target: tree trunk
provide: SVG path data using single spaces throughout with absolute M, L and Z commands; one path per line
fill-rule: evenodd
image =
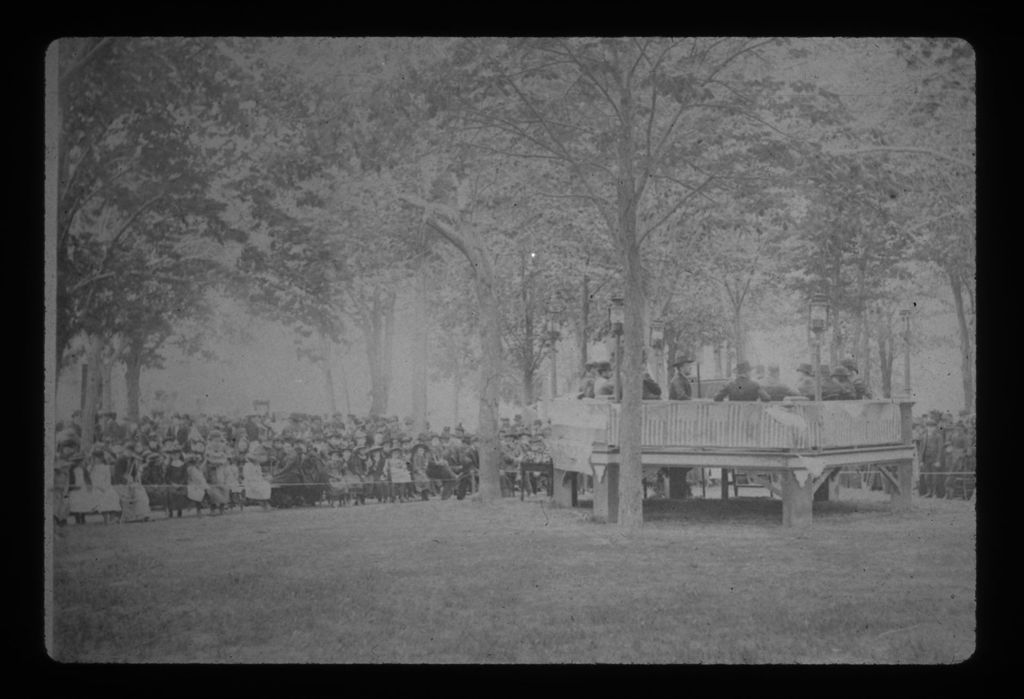
M 383 380 L 381 375 L 383 362 L 382 341 L 382 325 L 378 310 L 378 305 L 375 300 L 371 310 L 371 315 L 364 329 L 364 334 L 366 338 L 366 350 L 369 367 L 371 403 L 369 411 L 370 415 L 383 415 L 386 409 L 386 396 L 382 393 Z
M 871 348 L 867 331 L 865 330 L 863 341 L 863 350 L 861 355 L 862 359 L 858 365 L 862 373 L 861 377 L 865 386 L 870 390 L 871 384 Z M 873 390 L 871 395 L 874 395 Z
M 622 398 L 619 433 L 620 462 L 618 472 L 618 526 L 626 530 L 637 530 L 643 526 L 643 498 L 641 449 L 642 425 L 643 330 L 645 306 L 643 270 L 637 233 L 637 212 L 638 194 L 634 171 L 634 158 L 637 151 L 634 141 L 634 105 L 628 77 L 623 73 L 618 82 L 621 90 L 619 111 L 621 130 L 618 140 L 616 184 L 618 223 L 617 235 L 619 251 L 623 258 L 624 286 L 624 342 L 620 391 Z
M 532 367 L 527 367 L 523 369 L 522 384 L 522 398 L 524 407 L 533 405 L 535 399 L 534 394 L 534 390 L 535 376 Z
M 342 390 L 344 401 L 346 415 L 351 414 L 353 411 L 351 406 L 347 375 L 344 362 L 343 360 L 339 365 L 342 381 Z
M 582 279 L 581 302 L 581 317 L 579 325 L 578 335 L 580 347 L 579 349 L 580 353 L 579 376 L 583 375 L 588 358 L 588 336 L 587 331 L 589 320 L 590 303 L 589 278 L 587 274 L 584 274 Z
M 742 307 L 738 305 L 733 308 L 733 341 L 736 353 L 736 363 L 747 360 L 746 340 L 745 335 L 742 317 Z
M 413 348 L 414 353 L 425 355 L 421 359 L 424 370 L 417 371 L 414 367 L 411 383 L 411 394 L 412 417 L 414 421 L 414 432 L 424 432 L 427 413 L 427 373 L 425 369 L 430 364 L 426 354 L 429 346 L 428 301 L 428 280 L 425 264 L 419 271 L 418 288 L 414 304 L 415 316 L 415 344 Z
M 520 281 L 520 293 L 524 316 L 524 339 L 520 354 L 520 365 L 522 374 L 522 396 L 523 406 L 531 406 L 534 401 L 534 318 L 531 289 L 532 279 L 532 273 L 527 271 L 528 263 L 525 251 L 521 256 Z
M 501 454 L 498 431 L 500 387 L 502 368 L 501 310 L 496 294 L 494 269 L 487 251 L 473 231 L 462 231 L 443 221 L 433 218 L 428 220 L 428 225 L 460 250 L 471 266 L 479 311 L 481 352 L 479 422 L 478 426 L 479 478 L 478 500 L 485 503 L 499 499 L 501 495 L 499 471 Z
M 892 392 L 892 367 L 894 362 L 892 336 L 891 329 L 884 319 L 879 316 L 878 325 L 878 336 L 877 340 L 879 355 L 880 375 L 882 390 L 882 394 L 884 398 L 891 398 Z
M 964 409 L 974 411 L 974 364 L 972 354 L 972 339 L 968 325 L 964 306 L 962 284 L 960 277 L 952 269 L 947 269 L 947 273 L 950 283 L 955 305 L 960 338 L 962 381 L 964 396 Z
M 382 415 L 386 414 L 389 395 L 393 349 L 395 297 L 393 293 L 376 291 L 371 308 L 371 316 L 364 328 L 364 334 L 367 339 L 367 352 L 370 368 L 371 392 L 371 414 Z
M 127 404 L 126 406 L 127 418 L 130 422 L 138 423 L 140 416 L 141 374 L 141 358 L 139 353 L 130 353 L 126 360 L 125 378 L 127 391 Z
M 829 345 L 829 365 L 830 369 L 834 369 L 838 364 L 842 346 L 844 342 L 843 334 L 838 322 L 838 312 L 835 311 L 835 306 L 831 305 L 829 321 L 832 329 L 831 338 Z
M 105 340 L 98 334 L 88 334 L 87 339 L 86 361 L 88 368 L 84 405 L 81 418 L 82 434 L 81 444 L 83 451 L 87 451 L 94 443 L 96 434 L 95 430 L 97 413 L 100 396 L 100 377 L 102 360 L 101 355 Z
M 643 315 L 644 301 L 640 265 L 639 251 L 632 245 L 633 250 L 625 255 L 625 314 L 621 379 L 622 383 L 622 401 L 620 419 L 619 446 L 620 452 L 618 525 L 626 529 L 637 529 L 643 526 L 643 500 L 641 450 L 642 424 L 642 393 Z M 632 224 L 635 229 L 635 217 Z
M 479 496 L 481 501 L 486 502 L 500 499 L 501 493 L 499 471 L 501 456 L 498 434 L 499 414 L 499 398 L 502 363 L 501 323 L 500 308 L 494 289 L 494 275 L 485 256 L 480 255 L 482 264 L 474 265 L 474 278 L 480 313 L 480 335 L 482 354 L 480 378 L 481 383 L 478 432 L 480 480 Z
M 385 295 L 384 306 L 384 325 L 383 364 L 381 373 L 382 387 L 383 412 L 387 411 L 392 379 L 392 372 L 394 352 L 395 320 L 395 307 L 396 297 L 393 292 L 389 292 Z
M 456 372 L 453 378 L 453 388 L 454 392 L 453 399 L 453 425 L 458 425 L 460 421 L 459 417 L 460 409 L 460 395 L 462 382 L 457 363 L 456 365 Z
M 330 339 L 322 333 L 320 335 L 321 353 L 321 366 L 324 378 L 325 389 L 329 413 L 332 415 L 337 412 L 337 405 L 336 401 L 332 368 L 332 356 Z
M 113 411 L 112 380 L 114 358 L 110 348 L 105 348 L 101 355 L 101 377 L 100 381 L 101 387 L 101 411 Z

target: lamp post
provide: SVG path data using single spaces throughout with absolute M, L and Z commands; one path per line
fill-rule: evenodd
M 904 366 L 904 393 L 908 399 L 911 394 L 911 377 L 910 354 L 910 342 L 911 334 L 910 325 L 911 311 L 908 309 L 900 309 L 899 314 L 903 321 Z
M 616 402 L 621 402 L 621 339 L 625 317 L 624 304 L 624 298 L 620 296 L 616 296 L 611 299 L 611 304 L 609 308 L 609 321 L 613 334 L 616 339 L 615 395 Z
M 827 327 L 828 322 L 829 306 L 826 296 L 817 293 L 810 299 L 808 315 L 809 319 L 808 323 L 813 339 L 813 351 L 815 386 L 815 400 L 821 402 L 821 384 L 820 367 L 822 335 Z
M 666 372 L 664 356 L 664 336 L 665 322 L 661 319 L 651 320 L 649 338 L 649 343 L 654 355 L 655 369 L 656 369 L 654 378 L 662 389 L 662 400 L 667 400 L 668 393 L 667 388 Z

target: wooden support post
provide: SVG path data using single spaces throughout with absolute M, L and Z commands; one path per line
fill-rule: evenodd
M 595 520 L 615 524 L 618 520 L 619 498 L 619 464 L 610 464 L 605 467 L 602 479 L 594 478 L 594 485 L 593 516 Z
M 813 492 L 814 484 L 813 480 L 809 476 L 802 487 L 792 472 L 787 471 L 782 474 L 783 526 L 792 527 L 805 527 L 810 526 L 812 519 Z
M 834 501 L 838 500 L 839 490 L 839 468 L 831 470 L 816 489 L 814 493 L 814 501 Z
M 608 522 L 608 478 L 607 467 L 605 473 L 602 473 L 602 477 L 595 476 L 593 480 L 593 517 L 595 521 Z
M 619 464 L 611 464 L 607 466 L 605 475 L 608 506 L 607 507 L 607 521 L 610 523 L 617 523 L 618 519 L 619 501 L 619 483 L 620 469 Z
M 571 472 L 571 507 L 578 507 L 579 484 L 581 480 L 579 472 Z
M 730 471 L 722 467 L 721 472 L 721 499 L 726 501 L 729 497 L 729 477 Z
M 689 496 L 687 478 L 690 468 L 668 468 L 668 497 L 671 499 L 684 499 Z
M 897 474 L 894 485 L 895 487 L 891 488 L 890 501 L 890 507 L 895 511 L 906 511 L 911 509 L 912 505 L 913 477 L 913 460 L 906 460 L 900 462 L 896 467 Z
M 573 491 L 575 487 L 575 472 L 569 472 L 555 469 L 553 479 L 553 500 L 559 505 L 566 507 L 575 506 L 575 495 Z

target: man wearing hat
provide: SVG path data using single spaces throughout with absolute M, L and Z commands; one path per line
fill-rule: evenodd
M 354 500 L 356 504 L 365 504 L 367 492 L 373 486 L 367 483 L 367 477 L 365 456 L 367 447 L 362 444 L 354 446 L 350 443 L 345 443 L 342 456 L 346 471 L 356 483 L 353 489 Z
M 440 492 L 441 499 L 445 500 L 449 499 L 454 491 L 457 476 L 452 469 L 448 454 L 448 450 L 443 444 L 439 436 L 431 435 L 431 448 L 428 460 L 428 475 L 433 482 L 434 490 Z
M 799 378 L 797 384 L 797 393 L 811 400 L 815 400 L 815 381 L 813 375 L 813 368 L 811 364 L 807 363 L 802 363 L 797 367 L 797 371 Z
M 924 497 L 945 497 L 945 476 L 942 472 L 942 456 L 944 447 L 942 437 L 935 419 L 929 417 L 925 422 L 925 433 L 921 440 L 921 474 L 919 482 L 919 493 Z
M 834 384 L 833 392 L 835 400 L 855 400 L 857 397 L 857 391 L 849 380 L 849 375 L 846 368 L 840 365 L 831 372 L 831 377 Z
M 688 375 L 694 359 L 689 356 L 683 355 L 675 360 L 671 366 L 675 370 L 669 386 L 669 400 L 676 401 L 683 401 L 690 400 L 693 394 L 691 382 Z
M 778 365 L 770 365 L 768 368 L 767 378 L 761 384 L 763 389 L 769 394 L 773 401 L 780 401 L 789 396 L 798 395 L 793 390 L 781 382 L 780 377 L 780 370 Z
M 819 368 L 821 379 L 821 392 L 822 400 L 828 401 L 837 400 L 845 400 L 852 396 L 852 386 L 849 391 L 845 388 L 834 378 L 835 372 L 830 369 L 828 365 L 821 365 Z M 845 369 L 839 367 L 835 370 L 840 372 L 840 375 L 845 373 Z
M 719 402 L 727 399 L 731 402 L 740 401 L 760 401 L 770 402 L 771 398 L 757 382 L 750 378 L 751 367 L 747 361 L 741 361 L 735 367 L 736 378 L 725 386 L 714 396 L 714 400 Z
M 373 495 L 379 503 L 383 503 L 387 499 L 388 493 L 388 486 L 384 470 L 385 458 L 383 454 L 384 448 L 376 444 L 366 449 L 367 477 L 371 484 L 370 489 Z
M 189 497 L 188 487 L 189 479 L 189 463 L 199 464 L 203 457 L 195 452 L 182 453 L 179 449 L 164 455 L 164 476 L 166 485 L 165 492 L 167 500 L 167 509 L 169 517 L 173 516 L 173 512 L 177 512 L 179 518 L 183 517 L 183 511 L 191 507 L 192 501 Z
M 851 358 L 843 359 L 841 364 L 849 373 L 850 383 L 853 387 L 856 395 L 856 399 L 871 399 L 872 396 L 869 388 L 860 375 L 855 361 Z
M 599 363 L 596 368 L 599 376 L 595 379 L 594 388 L 594 398 L 600 398 L 607 399 L 615 397 L 615 383 L 613 377 L 613 371 L 611 362 L 604 361 Z
M 414 489 L 423 501 L 428 500 L 431 487 L 431 482 L 428 475 L 429 447 L 426 439 L 426 435 L 421 434 L 420 438 L 412 448 L 410 467 Z
M 585 363 L 584 372 L 579 384 L 577 399 L 590 398 L 595 398 L 594 388 L 595 380 L 597 376 L 596 368 L 598 363 L 593 361 L 589 361 Z

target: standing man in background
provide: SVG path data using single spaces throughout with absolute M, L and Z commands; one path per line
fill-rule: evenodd
M 669 386 L 669 400 L 678 401 L 690 400 L 693 396 L 693 390 L 689 374 L 694 358 L 684 355 L 673 362 L 672 366 L 675 371 Z
M 945 492 L 945 479 L 942 473 L 942 458 L 943 448 L 942 437 L 934 419 L 928 418 L 926 422 L 926 430 L 921 442 L 921 465 L 920 494 L 924 497 L 943 497 Z

